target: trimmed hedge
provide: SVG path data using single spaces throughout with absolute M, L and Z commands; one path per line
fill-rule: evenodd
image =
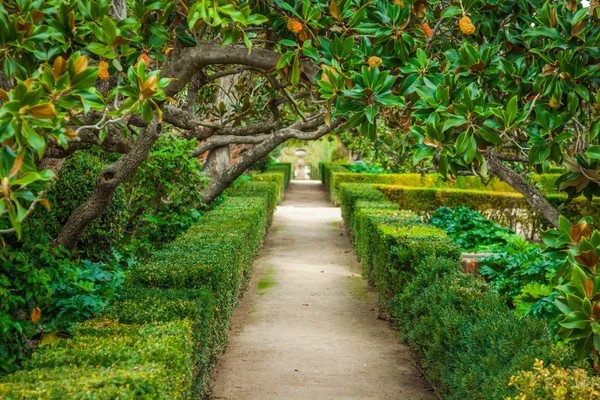
M 343 184 L 340 195 L 343 199 L 340 205 L 342 216 L 350 230 L 351 238 L 353 234 L 354 220 L 353 222 L 354 212 L 354 207 L 357 201 L 366 201 L 378 203 L 388 203 L 392 205 L 395 203 L 389 201 L 383 193 L 375 188 L 373 185 L 349 184 Z M 394 208 L 398 209 L 398 205 Z
M 340 198 L 346 224 L 352 236 L 357 254 L 362 258 L 365 275 L 378 289 L 380 311 L 396 322 L 404 338 L 419 354 L 429 380 L 438 388 L 445 399 L 501 399 L 515 394 L 514 388 L 508 386 L 510 377 L 531 368 L 537 358 L 559 365 L 572 365 L 574 358 L 570 350 L 556 346 L 543 320 L 517 317 L 482 279 L 460 273 L 460 248 L 440 229 L 423 226 L 419 217 L 410 211 L 399 211 L 394 204 L 376 194 L 374 185 L 346 184 L 340 185 Z
M 282 172 L 274 172 L 272 173 L 264 173 L 252 175 L 252 180 L 259 182 L 272 182 L 276 184 L 278 191 L 279 200 L 283 198 L 286 185 L 285 182 L 285 174 Z
M 399 205 L 401 209 L 408 209 L 428 216 L 437 209 L 444 206 L 450 207 L 463 206 L 473 209 L 483 215 L 515 230 L 521 230 L 529 236 L 540 230 L 540 226 L 544 227 L 548 224 L 533 211 L 524 197 L 518 193 L 439 188 L 376 185 L 375 187 L 385 194 L 386 198 Z M 565 204 L 568 196 L 561 194 L 549 194 L 545 197 L 554 206 L 558 208 L 563 215 L 575 223 L 584 216 L 592 215 L 596 219 L 600 214 L 600 199 L 595 199 L 591 202 L 582 197 L 574 199 L 569 203 Z
M 341 184 L 346 183 L 366 183 L 403 186 L 425 188 L 439 188 L 473 190 L 477 190 L 489 192 L 498 192 L 519 193 L 508 184 L 494 177 L 490 179 L 487 185 L 483 184 L 480 178 L 475 176 L 459 176 L 453 181 L 444 180 L 440 174 L 385 174 L 363 173 L 351 173 L 345 164 L 323 163 L 323 175 L 327 181 L 322 179 L 323 183 L 333 192 L 337 192 Z M 544 193 L 551 194 L 555 194 L 554 183 L 561 174 L 545 174 L 541 175 L 532 175 L 528 178 Z
M 501 210 L 527 207 L 527 201 L 520 195 L 516 193 L 504 192 L 492 192 L 476 190 L 452 189 L 443 188 L 378 185 L 377 189 L 384 193 L 389 200 L 397 204 L 404 209 L 408 209 L 418 212 L 431 212 L 445 205 L 451 206 L 462 205 L 480 212 L 492 209 Z
M 0 386 L 0 397 L 11 399 L 44 398 L 109 399 L 117 398 L 182 399 L 206 397 L 209 391 L 209 377 L 213 365 L 226 346 L 230 318 L 242 291 L 250 278 L 253 261 L 261 245 L 279 197 L 277 183 L 248 181 L 227 192 L 228 196 L 221 204 L 205 215 L 199 224 L 192 227 L 152 256 L 148 262 L 131 269 L 126 289 L 120 298 L 109 304 L 98 320 L 79 325 L 74 330 L 72 339 L 60 340 L 58 344 L 42 348 L 33 360 L 27 364 L 25 371 L 5 377 Z
M 356 173 L 349 173 L 335 172 L 332 178 L 332 187 L 336 192 L 342 183 L 359 183 L 382 184 L 425 188 L 429 187 L 434 188 L 447 188 L 490 191 L 505 192 L 515 192 L 515 190 L 507 184 L 497 179 L 492 178 L 487 186 L 483 185 L 481 181 L 478 177 L 464 176 L 457 177 L 455 182 L 451 182 L 443 180 L 440 174 L 386 174 Z
M 330 193 L 331 201 L 335 203 L 337 202 L 337 190 L 333 187 L 334 181 L 334 176 L 339 173 L 349 173 L 349 170 L 339 164 L 333 163 L 325 163 L 321 162 L 319 165 L 319 173 L 321 182 L 327 187 Z M 351 174 L 354 175 L 360 175 L 358 174 Z
M 190 323 L 186 320 L 166 323 L 154 323 L 142 325 L 126 325 L 100 320 L 92 320 L 76 327 L 73 339 L 63 339 L 51 346 L 42 347 L 33 359 L 25 366 L 26 370 L 5 376 L 0 384 L 0 397 L 7 399 L 147 399 L 180 399 L 189 398 L 193 377 L 192 360 L 192 339 Z
M 279 193 L 279 187 L 271 182 L 265 181 L 251 181 L 249 182 L 242 182 L 236 189 L 230 189 L 225 193 L 230 197 L 239 197 L 243 198 L 250 197 L 259 197 L 264 199 L 267 204 L 267 210 L 270 218 L 275 210 L 277 204 L 280 198 Z M 257 175 L 258 178 L 263 175 Z
M 523 370 L 530 370 L 537 358 L 562 366 L 573 365 L 575 357 L 568 348 L 555 345 L 544 320 L 517 316 L 491 289 L 482 279 L 459 272 L 459 266 L 456 260 L 433 255 L 423 258 L 414 264 L 410 280 L 392 302 L 391 313 L 402 333 L 402 337 L 418 354 L 427 376 L 445 399 L 503 399 L 516 395 L 514 387 L 507 386 L 511 377 Z
M 278 163 L 269 167 L 262 172 L 265 174 L 278 173 L 282 173 L 284 176 L 284 185 L 286 188 L 292 178 L 292 163 L 282 162 L 284 163 Z

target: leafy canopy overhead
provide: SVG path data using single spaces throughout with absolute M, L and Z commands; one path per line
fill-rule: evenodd
M 600 27 L 595 3 L 585 9 L 578 1 L 509 0 L 505 1 L 344 0 L 336 1 L 293 0 L 210 1 L 128 0 L 124 10 L 118 11 L 120 1 L 96 0 L 7 0 L 0 5 L 1 78 L 0 137 L 2 142 L 0 228 L 4 232 L 20 231 L 21 224 L 36 203 L 44 203 L 44 184 L 53 178 L 51 172 L 38 170 L 40 160 L 52 145 L 67 148 L 85 131 L 93 131 L 98 144 L 105 140 L 110 127 L 119 127 L 127 136 L 132 120 L 161 120 L 166 105 L 182 105 L 188 81 L 168 79 L 178 76 L 177 61 L 188 58 L 197 71 L 208 77 L 240 62 L 228 63 L 227 56 L 233 48 L 244 46 L 250 54 L 246 62 L 249 66 L 267 51 L 276 54 L 272 67 L 261 69 L 252 82 L 255 88 L 244 102 L 245 108 L 235 123 L 243 125 L 256 121 L 268 102 L 283 92 L 291 104 L 277 116 L 289 122 L 307 118 L 301 109 L 323 117 L 325 124 L 345 120 L 344 138 L 356 149 L 394 160 L 398 152 L 411 148 L 415 163 L 433 157 L 441 173 L 448 176 L 464 169 L 486 175 L 485 153 L 492 149 L 505 155 L 525 160 L 541 171 L 553 163 L 565 165 L 569 171 L 557 184 L 571 195 L 596 195 L 600 189 L 598 167 L 600 157 L 598 72 Z M 215 42 L 222 55 L 203 65 L 201 56 L 192 59 L 194 48 Z M 208 119 L 207 107 L 200 104 L 192 110 L 200 120 Z

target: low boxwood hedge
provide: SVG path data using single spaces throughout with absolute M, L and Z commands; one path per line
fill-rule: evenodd
M 282 172 L 274 172 L 268 173 L 256 174 L 252 176 L 252 181 L 265 182 L 272 182 L 276 184 L 278 189 L 279 198 L 280 200 L 283 198 L 284 192 L 286 186 L 285 179 L 285 174 Z
M 401 212 L 386 200 L 376 197 L 374 185 L 342 184 L 340 188 L 341 205 L 347 227 L 352 230 L 355 248 L 363 263 L 363 268 L 369 281 L 377 287 L 381 312 L 397 323 L 403 338 L 417 351 L 427 376 L 445 399 L 501 399 L 515 394 L 515 389 L 508 385 L 511 377 L 523 370 L 531 369 L 537 357 L 560 366 L 572 365 L 574 358 L 570 350 L 555 344 L 544 321 L 532 318 L 522 318 L 513 313 L 482 279 L 460 273 L 460 250 L 442 230 L 423 226 L 418 216 L 410 211 Z M 361 192 L 366 196 L 361 200 Z
M 278 163 L 271 166 L 265 169 L 264 174 L 281 173 L 284 175 L 284 186 L 287 186 L 292 178 L 292 163 L 282 162 L 284 163 Z
M 404 338 L 417 353 L 428 378 L 446 399 L 505 399 L 516 394 L 515 388 L 508 385 L 512 376 L 518 375 L 520 371 L 531 369 L 537 359 L 563 366 L 572 365 L 576 361 L 569 348 L 556 346 L 545 323 L 542 319 L 516 316 L 482 279 L 461 273 L 456 260 L 434 255 L 424 257 L 414 263 L 411 278 L 391 303 L 391 313 Z
M 338 173 L 349 173 L 349 170 L 340 164 L 332 163 L 321 162 L 319 165 L 319 173 L 321 182 L 327 187 L 330 193 L 331 201 L 335 203 L 338 201 L 337 194 L 337 190 L 333 187 L 334 183 L 334 175 Z
M 42 347 L 32 360 L 26 364 L 24 370 L 4 377 L 0 385 L 0 398 L 7 399 L 182 399 L 189 398 L 193 381 L 191 324 L 186 319 L 165 323 L 152 323 L 141 325 L 125 325 L 105 320 L 91 320 L 75 328 L 72 338 L 59 340 L 55 345 Z
M 326 163 L 320 163 L 321 179 L 331 192 L 331 196 L 337 200 L 337 193 L 342 183 L 361 183 L 378 184 L 424 188 L 438 188 L 472 190 L 491 192 L 499 192 L 518 193 L 515 189 L 506 183 L 494 177 L 484 184 L 478 176 L 458 176 L 452 181 L 446 180 L 439 174 L 387 174 L 365 173 L 351 173 L 348 164 Z M 554 184 L 560 175 L 559 173 L 538 175 L 534 174 L 527 178 L 532 182 L 545 194 L 556 194 Z
M 261 246 L 279 197 L 277 182 L 248 181 L 227 192 L 225 200 L 205 215 L 199 224 L 192 227 L 173 241 L 154 253 L 148 261 L 130 269 L 126 290 L 103 311 L 99 318 L 77 326 L 72 333 L 72 338 L 60 340 L 57 344 L 43 347 L 27 365 L 24 371 L 3 377 L 0 386 L 0 398 L 13 399 L 187 399 L 208 397 L 210 370 L 226 345 L 230 317 L 239 300 L 239 295 L 249 280 L 254 259 Z
M 366 201 L 378 203 L 388 203 L 390 207 L 394 207 L 394 203 L 388 200 L 384 194 L 372 185 L 358 184 L 343 184 L 340 190 L 340 195 L 342 199 L 340 204 L 342 216 L 348 227 L 349 227 L 351 236 L 353 235 L 352 227 L 354 226 L 353 218 L 355 213 L 354 210 L 355 204 L 359 201 Z
M 412 210 L 428 217 L 437 209 L 444 206 L 450 207 L 464 206 L 474 210 L 485 216 L 513 229 L 523 230 L 529 235 L 548 225 L 545 221 L 533 211 L 524 197 L 518 193 L 442 188 L 397 186 L 391 185 L 372 185 L 383 193 L 387 199 L 399 205 L 401 209 Z M 600 200 L 596 199 L 589 201 L 582 197 L 574 199 L 567 203 L 567 196 L 563 194 L 547 194 L 545 198 L 567 218 L 575 222 L 586 216 L 600 216 Z

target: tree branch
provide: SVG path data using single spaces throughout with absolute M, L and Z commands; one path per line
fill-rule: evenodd
M 550 204 L 539 190 L 532 185 L 523 177 L 515 172 L 510 168 L 502 163 L 498 157 L 497 153 L 492 150 L 489 150 L 482 154 L 488 166 L 488 173 L 496 176 L 522 194 L 535 212 L 540 214 L 550 223 L 555 227 L 558 227 L 558 222 L 560 214 L 557 209 Z
M 337 119 L 331 122 L 329 126 L 323 123 L 323 115 L 319 114 L 307 121 L 299 121 L 288 127 L 283 128 L 269 135 L 261 142 L 255 145 L 247 152 L 223 174 L 221 179 L 213 181 L 205 191 L 203 199 L 203 203 L 209 203 L 222 193 L 229 185 L 257 161 L 265 156 L 279 145 L 289 139 L 293 138 L 305 140 L 315 140 L 320 138 L 338 127 L 343 123 L 343 119 Z
M 520 162 L 525 163 L 529 163 L 529 158 L 521 154 L 509 155 L 498 153 L 496 153 L 496 157 L 501 160 L 503 161 Z
M 172 97 L 185 87 L 195 73 L 210 65 L 231 65 L 238 64 L 243 66 L 259 68 L 267 71 L 275 68 L 281 55 L 274 51 L 254 47 L 249 54 L 247 47 L 238 45 L 221 46 L 217 41 L 205 41 L 198 43 L 195 47 L 183 48 L 178 58 L 170 63 L 164 70 L 160 76 L 174 78 L 165 90 L 166 94 Z M 307 62 L 303 64 L 303 72 L 307 74 L 312 81 L 318 70 L 311 63 Z

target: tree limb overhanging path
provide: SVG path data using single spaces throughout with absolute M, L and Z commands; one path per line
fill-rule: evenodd
M 232 320 L 229 346 L 213 374 L 213 399 L 228 400 L 254 400 L 283 399 L 287 400 L 368 399 L 436 399 L 433 389 L 421 374 L 408 347 L 400 344 L 396 335 L 387 322 L 377 319 L 376 294 L 360 276 L 360 269 L 341 223 L 340 209 L 332 206 L 322 185 L 314 181 L 293 181 L 286 193 L 286 199 L 276 210 L 273 226 L 254 268 L 254 277 Z

